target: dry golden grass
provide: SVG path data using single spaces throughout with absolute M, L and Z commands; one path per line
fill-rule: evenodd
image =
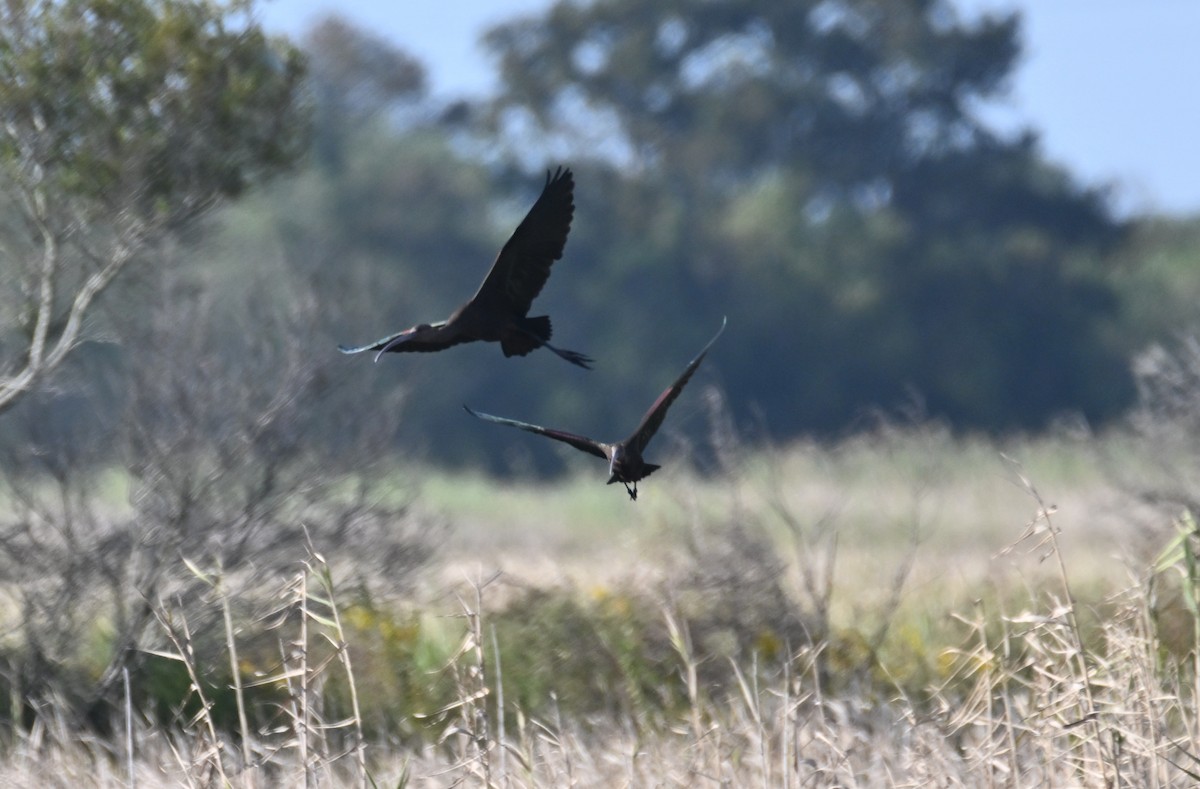
M 166 727 L 132 707 L 125 711 L 132 738 L 83 736 L 46 705 L 29 728 L 14 729 L 0 763 L 0 785 L 11 786 L 737 786 L 1090 786 L 1179 787 L 1200 784 L 1200 687 L 1195 640 L 1197 613 L 1175 606 L 1185 637 L 1165 642 L 1160 602 L 1172 593 L 1186 602 L 1198 589 L 1184 550 L 1153 566 L 1171 533 L 1167 519 L 1137 506 L 1113 484 L 1113 463 L 1133 463 L 1120 441 L 1015 441 L 1004 447 L 925 430 L 851 440 L 831 449 L 802 444 L 772 455 L 725 457 L 727 473 L 700 477 L 679 461 L 654 477 L 636 504 L 591 474 L 548 485 L 502 485 L 469 475 L 428 480 L 416 494 L 413 517 L 449 525 L 451 537 L 419 597 L 460 640 L 431 672 L 453 681 L 452 700 L 442 708 L 402 710 L 425 734 L 363 733 L 366 714 L 343 703 L 335 720 L 328 689 L 366 678 L 354 641 L 364 632 L 346 628 L 335 582 L 340 558 L 300 553 L 296 580 L 278 594 L 278 638 L 284 657 L 276 673 L 258 680 L 285 688 L 288 703 L 271 731 L 217 727 L 208 706 Z M 544 654 L 497 653 L 496 629 L 529 587 L 607 602 L 609 612 L 636 603 L 664 636 L 665 652 L 653 653 L 673 699 L 652 714 L 586 714 L 560 703 L 553 684 L 536 711 L 503 694 L 528 662 L 554 661 Z M 762 534 L 785 564 L 781 581 L 798 607 L 812 607 L 822 580 L 828 581 L 828 639 L 784 646 L 773 657 L 753 648 L 719 654 L 695 632 L 694 601 L 679 592 L 679 574 L 704 540 L 729 531 Z M 198 677 L 210 669 L 191 653 L 185 617 L 163 604 L 164 651 Z M 241 634 L 226 618 L 226 645 L 235 662 Z M 736 587 L 714 591 L 740 601 Z
M 636 504 L 589 469 L 560 481 L 501 484 L 476 475 L 442 476 L 427 482 L 416 497 L 417 505 L 431 517 L 451 525 L 452 537 L 442 554 L 450 581 L 468 571 L 501 569 L 520 580 L 541 585 L 567 581 L 583 586 L 605 585 L 636 574 L 654 578 L 687 531 L 710 522 L 753 521 L 777 530 L 785 544 L 789 538 L 778 514 L 781 510 L 810 530 L 835 530 L 839 540 L 834 577 L 845 613 L 874 606 L 894 572 L 912 553 L 906 599 L 944 605 L 948 599 L 970 600 L 990 586 L 1023 583 L 1038 574 L 1039 559 L 1022 551 L 1005 552 L 1037 508 L 1019 476 L 1030 478 L 1055 508 L 1063 543 L 1081 587 L 1110 587 L 1126 577 L 1128 567 L 1146 563 L 1157 546 L 1144 538 L 1150 521 L 1165 536 L 1168 523 L 1116 486 L 1114 464 L 1135 463 L 1118 436 L 1099 441 L 1015 440 L 1002 445 L 980 438 L 955 438 L 934 429 L 852 439 L 832 448 L 803 442 L 777 452 L 739 459 L 732 475 L 700 476 L 678 457 L 646 483 Z

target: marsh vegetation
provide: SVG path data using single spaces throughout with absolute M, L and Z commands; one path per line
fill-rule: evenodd
M 484 38 L 502 75 L 496 95 L 452 104 L 430 94 L 419 62 L 336 18 L 318 23 L 299 49 L 261 34 L 248 3 L 8 2 L 0 11 L 0 317 L 0 781 L 12 786 L 1196 786 L 1200 778 L 1200 345 L 1193 328 L 1200 226 L 1194 219 L 1116 217 L 1105 193 L 1043 157 L 1034 131 L 1006 137 L 989 129 L 976 110 L 999 95 L 1020 51 L 1016 17 L 959 18 L 946 3 L 903 3 L 645 2 L 558 4 L 544 15 L 499 25 Z M 430 320 L 473 289 L 553 156 L 567 158 L 577 178 L 573 231 L 543 306 L 597 363 L 591 373 L 538 354 L 515 360 L 469 344 L 433 358 L 369 361 L 339 356 L 336 345 L 398 321 Z M 655 394 L 726 313 L 730 324 L 654 441 L 655 475 L 636 501 L 596 482 L 586 459 L 471 421 L 461 403 L 614 436 L 639 415 L 623 408 Z

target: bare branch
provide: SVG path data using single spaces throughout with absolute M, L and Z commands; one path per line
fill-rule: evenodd
M 25 336 L 0 367 L 0 413 L 57 371 L 80 342 L 87 313 L 97 299 L 148 248 L 263 177 L 289 167 L 304 149 L 307 111 L 299 96 L 301 62 L 298 51 L 267 37 L 255 24 L 230 26 L 227 20 L 240 17 L 242 4 L 176 4 L 137 0 L 114 5 L 83 0 L 82 4 L 0 4 L 0 142 L 0 194 L 11 195 L 24 227 L 2 229 L 13 236 L 23 271 L 14 301 L 20 320 L 13 323 Z M 137 57 L 137 52 L 175 51 L 173 58 Z M 172 64 L 191 59 L 195 64 L 182 72 Z

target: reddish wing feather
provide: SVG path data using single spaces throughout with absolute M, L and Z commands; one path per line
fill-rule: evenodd
M 624 443 L 633 448 L 640 454 L 648 444 L 660 427 L 669 408 L 682 391 L 705 357 L 712 345 L 724 330 L 726 322 L 723 318 L 722 326 L 696 357 L 691 361 L 673 384 L 663 391 L 643 417 L 637 429 Z
M 602 444 L 589 438 L 561 430 L 546 428 L 540 426 L 475 411 L 464 405 L 466 411 L 479 419 L 513 427 L 548 437 L 568 444 L 580 450 L 602 458 L 608 459 Z

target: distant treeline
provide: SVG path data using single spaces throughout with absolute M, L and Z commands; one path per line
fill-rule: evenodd
M 401 409 L 397 449 L 441 462 L 553 469 L 563 456 L 522 435 L 487 429 L 465 416 L 459 404 L 603 437 L 624 436 L 663 387 L 728 315 L 729 329 L 673 414 L 672 431 L 703 442 L 722 403 L 740 427 L 780 441 L 803 435 L 836 436 L 861 426 L 870 413 L 911 408 L 967 431 L 1040 430 L 1062 415 L 1080 415 L 1096 426 L 1120 417 L 1133 400 L 1130 358 L 1147 343 L 1185 327 L 1200 283 L 1190 259 L 1200 239 L 1196 223 L 1118 219 L 1104 188 L 1088 186 L 1043 156 L 1036 133 L 997 135 L 979 119 L 978 108 L 1001 94 L 1020 54 L 1017 16 L 957 20 L 950 4 L 847 2 L 621 0 L 596 4 L 559 3 L 544 14 L 500 25 L 484 39 L 499 68 L 496 95 L 448 105 L 428 93 L 421 64 L 384 42 L 335 18 L 317 24 L 305 39 L 314 122 L 312 153 L 298 170 L 222 210 L 173 253 L 179 274 L 152 298 L 204 300 L 218 356 L 223 338 L 252 336 L 269 345 L 304 337 L 303 354 L 328 358 L 329 396 L 316 397 L 305 440 L 353 457 L 347 422 L 370 423 L 378 408 Z M 530 314 L 552 314 L 557 342 L 595 357 L 595 371 L 576 370 L 547 352 L 506 360 L 495 345 L 461 346 L 436 355 L 337 358 L 336 342 L 363 342 L 411 324 L 443 318 L 474 291 L 503 241 L 541 188 L 545 169 L 559 163 L 576 171 L 575 218 L 565 254 Z M 99 346 L 75 364 L 74 384 L 24 405 L 48 419 L 78 419 L 81 395 L 99 415 L 125 405 L 121 386 L 87 386 L 138 364 L 138 309 L 148 295 L 144 287 L 112 295 L 106 319 L 123 343 Z

